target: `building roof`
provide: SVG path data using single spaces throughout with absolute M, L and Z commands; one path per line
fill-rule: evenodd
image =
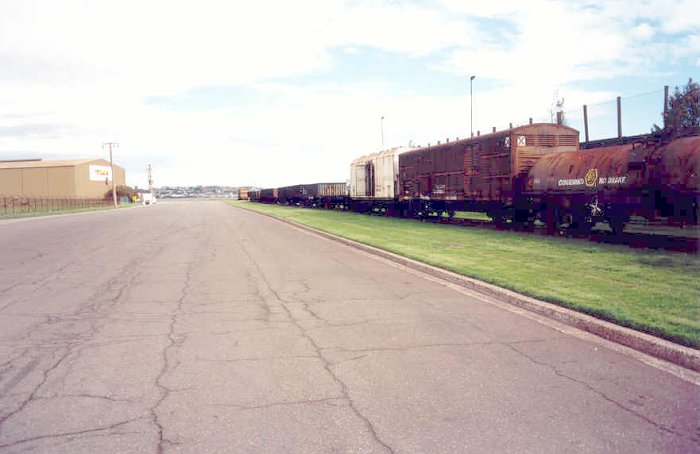
M 71 167 L 95 161 L 103 161 L 100 159 L 71 159 L 69 160 L 38 160 L 16 161 L 0 161 L 0 169 L 36 168 L 55 167 Z

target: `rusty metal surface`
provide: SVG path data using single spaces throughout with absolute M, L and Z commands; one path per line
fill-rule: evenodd
M 242 188 L 238 188 L 238 199 L 241 200 L 248 200 L 249 198 L 249 194 L 250 188 L 244 187 L 240 187 Z
M 540 159 L 530 170 L 526 188 L 528 191 L 554 193 L 595 192 L 599 190 L 605 190 L 625 188 L 641 185 L 644 170 L 642 166 L 630 166 L 630 161 L 643 162 L 647 156 L 652 150 L 640 145 L 630 144 L 549 155 Z
M 281 204 L 290 203 L 299 198 L 303 195 L 303 185 L 292 185 L 278 188 L 278 197 Z
M 684 138 L 675 140 L 669 144 L 661 155 L 655 174 L 658 184 L 666 188 L 685 193 L 693 193 L 700 196 L 700 136 Z
M 399 191 L 402 198 L 425 198 L 441 200 L 464 200 L 489 202 L 500 201 L 507 203 L 513 196 L 517 178 L 525 173 L 541 158 L 549 154 L 578 150 L 578 131 L 565 126 L 553 124 L 536 124 L 522 126 L 481 136 L 419 149 L 399 155 Z
M 342 197 L 347 195 L 347 185 L 343 182 L 336 183 L 317 183 L 318 188 L 317 190 L 318 196 L 323 197 Z
M 664 188 L 687 192 L 700 192 L 700 137 L 677 139 L 662 147 L 652 143 L 635 143 L 545 156 L 530 170 L 526 188 L 528 192 L 556 194 L 561 193 L 587 193 Z
M 278 199 L 278 188 L 268 188 L 260 190 L 259 200 L 265 203 L 276 203 Z

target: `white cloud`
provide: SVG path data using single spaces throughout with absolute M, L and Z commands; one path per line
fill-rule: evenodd
M 653 37 L 655 33 L 655 29 L 647 23 L 641 23 L 632 30 L 632 33 L 635 38 L 642 40 L 647 40 Z
M 699 30 L 698 15 L 690 13 L 694 2 L 600 1 L 581 2 L 511 1 L 471 2 L 440 0 L 437 7 L 421 2 L 360 1 L 344 2 L 340 0 L 231 2 L 223 0 L 179 1 L 151 0 L 147 1 L 29 0 L 14 2 L 0 0 L 0 117 L 4 131 L 25 133 L 0 136 L 0 150 L 35 150 L 49 156 L 92 156 L 101 153 L 100 142 L 120 141 L 119 157 L 131 165 L 128 178 L 143 182 L 145 163 L 154 163 L 157 183 L 253 183 L 271 185 L 318 179 L 344 179 L 350 159 L 380 147 L 379 116 L 386 115 L 386 145 L 433 142 L 468 134 L 469 100 L 466 90 L 441 96 L 395 94 L 391 76 L 371 84 L 362 79 L 363 67 L 352 84 L 331 83 L 311 88 L 286 82 L 289 78 L 332 73 L 334 61 L 329 55 L 336 50 L 357 60 L 367 47 L 422 61 L 451 75 L 475 75 L 475 130 L 546 118 L 553 90 L 566 86 L 567 107 L 613 98 L 612 90 L 572 90 L 575 82 L 659 71 L 655 63 L 669 57 L 697 62 L 700 48 L 697 34 L 689 34 L 682 44 L 658 41 L 660 35 Z M 144 103 L 148 97 L 175 95 L 210 86 L 243 86 L 263 93 L 273 101 L 264 105 L 248 104 L 198 112 L 174 111 Z M 499 80 L 499 88 L 485 89 L 488 80 Z M 424 84 L 442 84 L 438 73 Z

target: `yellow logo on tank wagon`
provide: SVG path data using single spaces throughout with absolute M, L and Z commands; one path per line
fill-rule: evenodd
M 591 168 L 587 173 L 584 178 L 584 180 L 585 186 L 590 188 L 595 187 L 598 180 L 598 169 L 596 168 Z

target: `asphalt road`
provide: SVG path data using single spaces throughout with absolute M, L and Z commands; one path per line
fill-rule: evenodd
M 691 382 L 618 351 L 503 308 L 351 249 L 260 215 L 215 202 L 173 202 L 150 207 L 16 222 L 0 221 L 0 452 L 305 452 L 700 452 L 700 388 Z

